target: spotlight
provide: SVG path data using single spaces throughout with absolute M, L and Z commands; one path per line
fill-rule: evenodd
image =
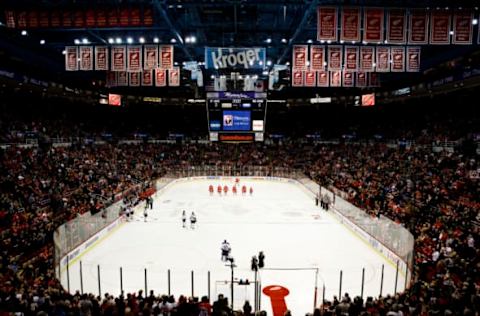
M 173 38 L 169 41 L 172 43 L 176 43 L 178 41 L 174 38 Z
M 79 39 L 75 39 L 74 42 L 74 43 L 78 45 L 79 43 L 80 45 L 80 40 Z
M 127 43 L 130 44 L 134 43 L 133 42 L 133 38 L 132 37 L 128 37 L 127 39 Z
M 26 36 L 27 35 L 27 31 L 26 30 L 22 30 L 21 33 L 22 36 Z
M 281 41 L 283 43 L 287 43 L 287 39 L 286 38 L 282 38 Z
M 267 66 L 271 66 L 272 65 L 272 61 L 270 60 L 267 61 Z
M 153 40 L 154 43 L 159 43 L 159 38 L 157 37 L 156 36 Z
M 83 38 L 82 41 L 83 44 L 89 44 L 89 40 L 87 38 Z
M 272 42 L 272 39 L 270 38 L 268 38 L 264 41 L 268 44 Z
M 66 54 L 66 50 L 63 50 L 62 53 L 64 56 Z
M 43 45 L 45 44 L 45 40 L 43 38 L 41 41 L 40 39 L 40 44 Z
M 196 37 L 195 36 L 191 36 L 191 43 L 196 43 Z
M 308 39 L 307 42 L 308 43 L 310 44 L 313 43 L 312 39 Z
M 112 44 L 116 41 L 112 38 L 108 38 L 108 43 L 110 44 Z
M 473 19 L 472 22 L 473 25 L 477 25 L 478 23 L 478 19 Z
M 139 39 L 139 43 L 143 43 L 141 44 L 145 43 L 145 38 L 144 37 L 140 37 Z
M 122 39 L 119 37 L 117 37 L 115 41 L 117 44 L 121 44 L 122 43 Z

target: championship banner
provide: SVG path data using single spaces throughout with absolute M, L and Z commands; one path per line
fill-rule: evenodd
M 130 73 L 129 74 L 129 86 L 135 87 L 139 87 L 140 85 L 141 72 L 132 72 Z
M 357 72 L 356 75 L 357 73 L 356 83 L 356 87 L 366 87 L 367 85 L 367 77 L 365 72 Z
M 323 46 L 316 46 L 314 45 L 310 47 L 310 69 L 319 71 L 320 70 L 324 70 L 325 68 L 325 47 Z
M 345 70 L 351 71 L 355 71 L 358 70 L 359 54 L 359 48 L 354 46 L 346 46 L 345 49 Z
M 336 7 L 317 7 L 317 40 L 332 41 L 337 41 L 338 16 L 338 12 Z
M 149 70 L 156 69 L 158 66 L 158 46 L 156 45 L 145 45 L 144 48 L 144 65 L 143 69 L 145 70 Z
M 205 47 L 205 69 L 264 69 L 266 61 L 266 49 L 257 47 L 247 48 L 234 48 L 212 47 Z
M 376 71 L 379 72 L 389 72 L 390 70 L 390 48 L 388 47 L 377 47 L 376 50 Z
M 120 86 L 128 86 L 128 72 L 124 71 L 119 71 L 121 72 L 116 72 L 117 76 L 117 85 Z
M 380 87 L 380 83 L 378 78 L 378 74 L 373 72 L 371 73 L 369 73 L 369 87 Z
M 355 73 L 351 71 L 344 71 L 343 74 L 343 87 L 354 87 L 354 75 Z
M 180 68 L 178 67 L 174 67 L 168 70 L 168 85 L 172 87 L 176 87 L 180 86 Z
M 341 70 L 342 68 L 343 54 L 343 47 L 341 46 L 328 46 L 328 70 Z
M 125 71 L 126 69 L 126 47 L 124 46 L 112 46 L 111 51 L 111 70 L 114 71 Z
M 292 71 L 292 87 L 302 87 L 304 84 L 304 70 L 294 69 Z
M 406 33 L 406 29 L 407 29 L 406 25 L 407 21 L 406 14 L 406 9 L 390 9 L 387 14 L 387 40 L 389 44 L 404 44 L 407 42 Z
M 144 70 L 142 73 L 142 86 L 152 86 L 153 84 L 153 70 Z
M 327 71 L 318 71 L 317 76 L 317 86 L 320 87 L 329 87 L 329 72 Z
M 374 52 L 374 47 L 360 47 L 360 70 L 367 72 L 371 72 L 374 71 L 374 56 L 375 50 Z
M 357 42 L 361 40 L 360 33 L 360 27 L 361 15 L 360 8 L 352 7 L 346 7 L 342 9 L 341 16 L 341 32 L 340 39 L 344 41 L 348 41 Z
M 451 17 L 450 13 L 446 11 L 436 10 L 431 13 L 430 42 L 430 44 L 434 44 L 441 45 L 450 44 Z
M 342 85 L 342 71 L 340 70 L 338 71 L 331 71 L 330 74 L 330 86 L 333 87 L 341 87 Z
M 453 18 L 453 29 L 454 33 L 453 40 L 453 44 L 472 44 L 473 34 L 473 12 L 469 11 L 456 11 Z
M 75 46 L 67 46 L 65 49 L 66 53 L 65 54 L 65 70 L 68 71 L 78 71 L 78 48 Z
M 171 45 L 162 45 L 164 46 L 160 46 L 160 67 L 164 69 L 171 69 L 173 68 L 174 60 L 174 55 L 173 46 Z
M 310 70 L 305 71 L 305 87 L 315 87 L 316 85 L 316 71 L 310 69 Z
M 142 46 L 128 46 L 127 50 L 127 54 L 128 58 L 127 59 L 127 71 L 132 72 L 140 72 L 142 69 Z
M 166 70 L 164 69 L 159 68 L 155 69 L 155 86 L 160 87 L 165 87 L 166 85 Z
M 106 46 L 96 46 L 95 49 L 95 70 L 100 71 L 105 71 L 109 69 L 108 67 L 109 63 L 108 62 L 108 47 Z
M 411 10 L 409 17 L 409 28 L 410 26 L 408 41 L 409 44 L 428 44 L 428 33 L 429 17 L 425 10 Z
M 406 71 L 409 72 L 419 72 L 420 70 L 420 58 L 421 48 L 419 47 L 407 47 L 407 58 Z
M 383 42 L 384 38 L 384 8 L 364 8 L 364 25 L 363 23 L 364 30 L 364 41 L 368 43 L 379 43 Z
M 405 70 L 405 48 L 403 47 L 392 47 L 391 49 L 392 63 L 391 71 L 394 72 L 404 72 Z
M 13 11 L 8 10 L 6 11 L 5 12 L 5 18 L 6 24 L 8 28 L 15 28 L 16 26 L 15 12 Z
M 80 61 L 80 70 L 86 71 L 90 71 L 93 70 L 93 47 L 91 46 L 81 46 L 79 47 Z
M 306 45 L 295 45 L 293 46 L 292 55 L 292 65 L 293 69 L 300 69 L 305 70 L 307 66 L 307 58 L 308 46 Z
M 116 72 L 108 71 L 107 70 L 107 74 L 106 83 L 107 87 L 116 87 L 117 85 L 117 79 Z

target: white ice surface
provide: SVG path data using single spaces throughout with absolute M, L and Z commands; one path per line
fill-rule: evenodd
M 222 281 L 230 280 L 231 270 L 220 259 L 220 245 L 223 240 L 228 240 L 232 247 L 232 255 L 235 260 L 235 278 L 254 280 L 254 274 L 250 270 L 251 257 L 261 251 L 265 253 L 265 270 L 260 272 L 261 286 L 281 285 L 289 289 L 290 293 L 285 299 L 288 307 L 294 315 L 303 315 L 313 311 L 315 286 L 318 286 L 317 306 L 321 303 L 324 285 L 327 300 L 331 300 L 339 291 L 340 270 L 343 270 L 342 295 L 347 291 L 351 296 L 360 295 L 363 267 L 365 271 L 364 298 L 368 296 L 378 297 L 380 290 L 382 265 L 384 265 L 383 294 L 393 294 L 395 283 L 395 267 L 328 213 L 315 206 L 313 198 L 295 184 L 242 178 L 240 183 L 254 188 L 253 195 L 215 194 L 211 196 L 208 192 L 208 185 L 228 184 L 231 190 L 234 181 L 224 180 L 196 180 L 179 182 L 170 186 L 155 198 L 153 210 L 149 211 L 147 222 L 143 221 L 143 209 L 137 211 L 134 220 L 124 224 L 81 257 L 83 269 L 83 287 L 85 292 L 98 293 L 97 265 L 100 265 L 100 280 L 102 293 L 120 294 L 120 266 L 123 270 L 123 288 L 125 292 L 134 292 L 145 288 L 144 268 L 147 268 L 147 288 L 158 294 L 168 294 L 167 270 L 171 270 L 171 294 L 192 296 L 192 271 L 194 271 L 194 295 L 200 297 L 208 294 L 208 271 L 210 271 L 210 293 L 212 303 L 220 292 L 230 299 L 230 287 Z M 235 286 L 234 300 L 236 308 L 240 309 L 245 299 L 249 299 L 253 307 L 253 286 Z M 69 267 L 71 292 L 80 289 L 79 260 Z M 195 229 L 181 227 L 181 211 L 186 209 L 188 217 L 193 210 L 197 214 L 198 222 Z M 272 315 L 269 297 L 262 294 L 260 307 Z M 404 274 L 400 272 L 398 276 L 397 291 L 404 290 Z M 62 284 L 67 285 L 66 271 L 62 275 Z M 318 267 L 318 281 L 316 282 L 316 269 Z

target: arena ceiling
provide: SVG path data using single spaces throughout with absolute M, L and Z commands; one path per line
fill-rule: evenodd
M 3 0 L 0 4 L 0 12 L 7 10 L 36 10 L 40 11 L 63 10 L 104 10 L 139 9 L 142 15 L 147 9 L 152 11 L 152 24 L 147 26 L 98 27 L 42 28 L 27 30 L 27 34 L 22 36 L 20 29 L 10 29 L 5 26 L 5 14 L 0 14 L 0 47 L 3 51 L 3 63 L 17 62 L 22 61 L 33 68 L 46 67 L 49 71 L 60 75 L 64 66 L 62 52 L 67 45 L 74 45 L 76 39 L 80 44 L 85 41 L 92 45 L 109 44 L 109 40 L 120 38 L 125 42 L 130 37 L 134 43 L 173 43 L 175 47 L 175 60 L 180 63 L 186 61 L 203 61 L 205 46 L 238 47 L 246 47 L 259 46 L 267 48 L 267 58 L 272 64 L 290 61 L 291 49 L 294 44 L 316 43 L 316 6 L 321 5 L 350 5 L 361 6 L 441 8 L 456 8 L 460 6 L 474 8 L 479 5 L 478 0 L 461 1 L 441 0 L 313 0 L 171 0 L 109 0 L 97 1 L 75 0 Z M 441 62 L 465 55 L 478 49 L 478 45 L 458 46 L 451 45 L 443 47 L 433 47 L 425 46 L 422 51 L 422 68 L 432 67 Z M 390 76 L 392 80 L 411 80 L 407 75 Z

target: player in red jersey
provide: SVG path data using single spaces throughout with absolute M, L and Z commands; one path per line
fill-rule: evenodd
M 213 185 L 210 185 L 209 188 L 209 192 L 211 196 L 214 192 L 214 188 Z
M 239 185 L 240 179 L 239 178 L 235 178 L 235 185 Z
M 247 188 L 244 184 L 242 187 L 242 194 L 246 194 L 247 192 Z
M 217 191 L 220 195 L 222 193 L 222 189 L 221 185 L 218 185 L 217 190 Z
M 227 194 L 228 192 L 228 187 L 226 184 L 223 188 L 224 194 Z
M 253 187 L 250 187 L 249 192 L 251 196 L 253 193 Z
M 234 186 L 232 188 L 232 193 L 236 195 L 237 193 L 237 188 L 238 187 Z

